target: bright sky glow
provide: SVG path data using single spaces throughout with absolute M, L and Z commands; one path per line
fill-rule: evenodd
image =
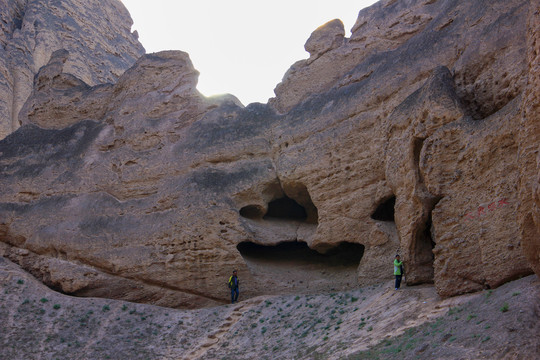
M 240 99 L 244 105 L 254 102 L 266 103 L 269 98 L 274 96 L 273 90 L 293 63 L 310 55 L 302 48 L 312 32 L 321 25 L 336 18 L 343 20 L 347 38 L 361 9 L 376 2 L 375 0 L 280 0 L 266 1 L 244 0 L 202 0 L 198 1 L 174 0 L 122 0 L 134 20 L 133 30 L 138 30 L 139 39 L 148 53 L 164 50 L 180 50 L 188 52 L 195 67 L 200 73 L 197 89 L 207 96 L 225 93 L 231 93 Z

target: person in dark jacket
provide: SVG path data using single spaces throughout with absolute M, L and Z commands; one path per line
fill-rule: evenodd
M 403 267 L 403 263 L 400 259 L 400 255 L 396 255 L 394 262 L 394 266 L 395 284 L 395 290 L 399 290 L 401 282 L 404 272 Z
M 238 301 L 239 291 L 239 280 L 237 276 L 237 270 L 234 270 L 232 276 L 229 278 L 228 285 L 231 290 L 231 303 L 233 304 Z

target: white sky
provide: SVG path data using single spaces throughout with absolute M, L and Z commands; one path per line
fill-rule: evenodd
M 273 90 L 293 63 L 309 56 L 303 47 L 312 32 L 321 25 L 336 18 L 341 19 L 345 25 L 346 37 L 350 37 L 350 31 L 356 20 L 359 10 L 376 2 L 376 0 L 279 0 L 267 1 L 245 0 L 121 0 L 129 11 L 134 21 L 133 29 L 138 31 L 140 41 L 148 53 L 164 50 L 181 50 L 189 53 L 194 66 L 200 73 L 197 89 L 207 96 L 225 93 L 230 93 L 238 97 L 244 105 L 254 102 L 266 103 L 269 98 L 274 96 Z

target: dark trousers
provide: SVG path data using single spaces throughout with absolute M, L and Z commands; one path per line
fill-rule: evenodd
M 398 289 L 400 288 L 401 281 L 402 279 L 402 275 L 395 275 L 395 288 Z
M 231 303 L 235 303 L 238 299 L 239 293 L 239 288 L 231 288 Z

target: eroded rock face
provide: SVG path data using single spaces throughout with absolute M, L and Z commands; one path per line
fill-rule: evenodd
M 165 52 L 144 56 L 114 84 L 91 86 L 65 72 L 66 52 L 57 52 L 36 77 L 36 87 L 20 115 L 24 126 L 0 143 L 0 179 L 4 185 L 0 190 L 0 251 L 51 286 L 76 295 L 103 296 L 181 307 L 200 307 L 228 301 L 225 282 L 233 268 L 240 271 L 242 297 L 276 293 L 325 291 L 373 283 L 392 277 L 392 261 L 397 251 L 405 259 L 408 284 L 434 282 L 440 295 L 447 296 L 494 286 L 531 272 L 522 250 L 523 230 L 515 215 L 535 186 L 523 190 L 523 167 L 534 173 L 538 168 L 516 162 L 523 143 L 519 138 L 523 99 L 536 91 L 529 74 L 537 68 L 527 57 L 527 17 L 530 10 L 527 1 L 495 1 L 486 6 L 473 2 L 425 1 L 383 1 L 361 12 L 351 39 L 344 39 L 339 22 L 333 21 L 316 30 L 306 45 L 311 58 L 294 65 L 276 90 L 277 97 L 268 105 L 254 104 L 244 107 L 232 96 L 205 98 L 196 89 L 197 73 L 185 52 Z
M 32 91 L 34 76 L 40 68 L 48 63 L 52 53 L 60 49 L 68 50 L 69 54 L 64 61 L 64 73 L 75 76 L 79 81 L 91 86 L 106 83 L 116 82 L 119 76 L 134 63 L 137 58 L 144 53 L 144 49 L 137 39 L 138 35 L 131 32 L 132 21 L 127 10 L 119 0 L 94 1 L 73 0 L 56 2 L 52 5 L 49 1 L 35 0 L 10 0 L 0 3 L 0 11 L 3 20 L 0 31 L 0 95 L 0 140 L 20 126 L 18 115 L 20 110 Z
M 520 226 L 520 235 L 524 252 L 536 274 L 540 277 L 540 141 L 540 58 L 539 54 L 540 50 L 540 16 L 538 8 L 539 4 L 536 0 L 530 3 L 527 35 L 528 61 L 528 81 L 523 95 L 522 112 L 519 135 L 519 196 L 518 219 Z

